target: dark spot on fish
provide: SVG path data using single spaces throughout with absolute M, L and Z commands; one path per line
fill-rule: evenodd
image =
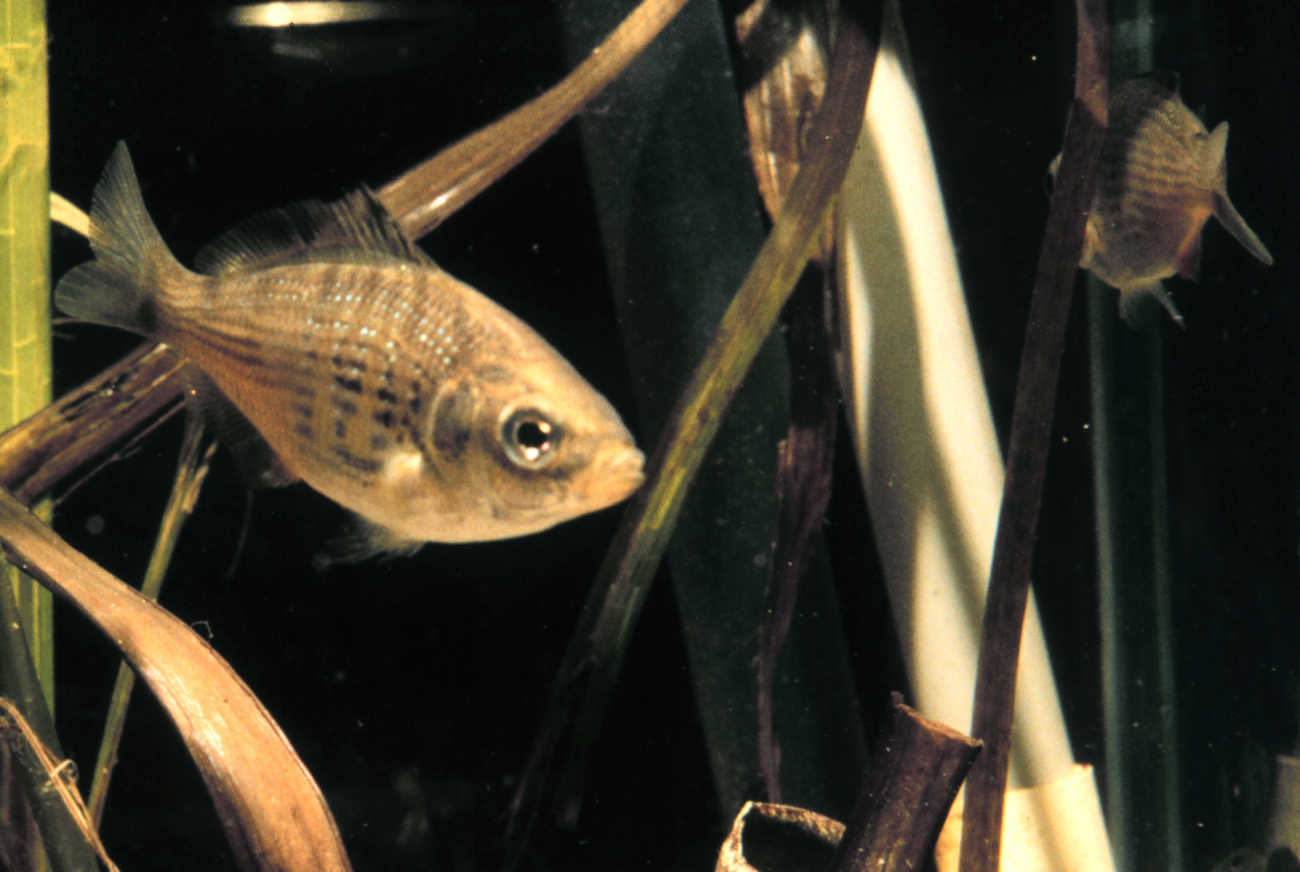
M 360 360 L 352 359 L 345 359 L 340 355 L 336 355 L 330 360 L 337 368 L 350 368 L 358 372 L 365 372 L 368 366 Z
M 294 433 L 306 440 L 314 440 L 314 434 L 311 428 L 306 423 L 300 422 L 294 426 Z
M 311 419 L 314 409 L 307 404 L 295 403 L 291 405 L 291 410 L 300 416 L 306 419 Z
M 440 398 L 436 410 L 432 438 L 435 449 L 453 459 L 459 458 L 467 446 L 472 436 L 473 415 L 475 402 L 472 388 L 461 382 L 453 392 Z M 409 426 L 409 417 L 404 416 L 402 426 Z
M 393 372 L 390 370 L 386 370 L 380 375 L 380 379 L 385 382 L 391 382 L 393 378 Z
M 384 388 L 380 388 L 377 392 L 377 397 L 380 401 L 391 404 L 395 404 L 398 398 L 394 393 Z
M 289 386 L 290 391 L 295 395 L 304 399 L 311 400 L 315 398 L 315 391 L 308 385 L 300 383 L 291 383 Z
M 420 397 L 416 396 L 410 400 L 409 406 L 412 414 L 417 414 L 419 411 L 421 403 L 420 402 Z
M 346 399 L 337 397 L 331 397 L 331 404 L 336 410 L 345 415 L 350 416 L 356 415 L 357 411 L 357 406 L 352 402 Z
M 388 449 L 391 445 L 391 441 L 385 434 L 372 434 L 370 438 L 370 447 L 372 451 L 383 451 Z
M 334 381 L 337 385 L 351 392 L 359 394 L 363 391 L 362 385 L 360 379 L 350 379 L 343 376 L 335 376 Z
M 494 520 L 501 520 L 507 517 L 507 515 L 503 508 L 494 503 L 491 508 L 491 513 Z
M 144 331 L 151 334 L 157 331 L 158 324 L 157 309 L 156 304 L 153 298 L 147 298 L 142 300 L 137 310 L 136 315 L 137 320 L 141 327 Z
M 382 466 L 381 461 L 359 457 L 341 447 L 336 446 L 332 448 L 333 454 L 346 466 L 358 471 L 370 474 L 378 472 Z
M 336 438 L 341 439 L 346 439 L 346 429 L 345 422 L 339 418 L 334 421 L 335 427 L 334 427 Z
M 374 420 L 386 428 L 391 428 L 393 425 L 393 415 L 391 410 L 386 409 L 381 412 L 374 413 Z
M 412 420 L 409 415 L 403 415 L 403 416 L 399 424 L 403 427 L 410 427 L 412 423 Z
M 305 358 L 310 361 L 319 361 L 319 354 L 314 351 L 308 350 L 304 352 Z M 307 339 L 306 334 L 303 339 Z

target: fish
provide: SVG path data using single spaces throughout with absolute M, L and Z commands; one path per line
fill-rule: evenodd
M 1162 280 L 1177 275 L 1194 280 L 1199 276 L 1202 231 L 1211 214 L 1253 256 L 1268 266 L 1274 262 L 1271 254 L 1237 211 L 1227 194 L 1225 153 L 1229 127 L 1224 120 L 1211 133 L 1183 101 L 1176 88 L 1170 88 L 1153 76 L 1128 81 L 1111 90 L 1108 106 L 1108 126 L 1098 164 L 1096 188 L 1087 224 L 1080 266 L 1120 292 L 1120 315 L 1131 321 L 1135 303 L 1144 296 L 1154 296 L 1180 326 L 1184 321 Z M 1059 166 L 1059 155 L 1050 168 L 1053 176 Z
M 358 527 L 334 555 L 343 561 L 413 551 L 428 542 L 490 541 L 531 534 L 622 501 L 642 484 L 644 457 L 614 407 L 532 328 L 481 293 L 445 272 L 406 235 L 366 187 L 336 202 L 306 201 L 254 216 L 220 237 L 196 256 L 194 272 L 177 262 L 149 217 L 126 145 L 118 143 L 93 194 L 89 239 L 95 259 L 70 270 L 55 287 L 56 307 L 74 318 L 140 333 L 168 344 L 188 361 L 189 400 L 235 451 L 247 482 L 277 487 L 300 480 L 357 515 Z

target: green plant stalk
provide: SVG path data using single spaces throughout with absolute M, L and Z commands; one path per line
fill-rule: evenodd
M 1183 868 L 1174 659 L 1162 337 L 1165 313 L 1146 306 L 1137 331 L 1126 328 L 1116 314 L 1115 291 L 1089 276 L 1090 380 L 1100 612 L 1107 823 L 1119 872 L 1156 868 L 1177 872 Z M 1114 51 L 1110 73 L 1116 84 L 1153 69 L 1152 3 L 1148 0 L 1117 0 L 1112 7 L 1116 25 L 1124 25 L 1133 38 Z M 1128 410 L 1145 410 L 1145 414 L 1123 414 Z
M 4 100 L 0 113 L 0 430 L 7 429 L 49 404 L 51 397 L 51 356 L 49 264 L 48 113 L 44 4 L 39 0 L 0 0 L 0 60 Z M 5 572 L 14 590 L 31 654 L 51 710 L 53 706 L 53 601 L 48 592 L 7 565 Z
M 141 587 L 142 596 L 157 602 L 175 546 L 185 522 L 192 512 L 208 469 L 208 464 L 216 443 L 211 443 L 206 453 L 201 451 L 204 429 L 198 418 L 193 415 L 188 417 L 174 485 L 162 519 L 154 548 Z M 126 715 L 135 681 L 135 673 L 123 662 L 117 676 L 95 766 L 87 806 L 93 826 L 98 830 L 101 821 L 113 769 L 116 763 Z

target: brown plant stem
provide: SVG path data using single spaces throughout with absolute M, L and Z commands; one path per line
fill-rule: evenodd
M 1104 0 L 1078 0 L 1078 53 L 1076 63 L 1076 96 L 1067 121 L 1060 171 L 1052 198 L 1033 292 L 1014 405 L 1003 495 L 982 630 L 972 732 L 986 747 L 970 774 L 965 805 L 959 869 L 963 872 L 996 872 L 999 868 L 1003 810 L 1020 644 L 1029 589 L 1035 533 L 1040 504 L 1064 333 L 1094 189 L 1097 161 L 1105 133 L 1109 34 Z
M 833 455 L 838 407 L 833 355 L 835 331 L 830 324 L 833 284 L 829 273 L 812 269 L 785 307 L 789 324 L 787 343 L 792 369 L 791 419 L 786 438 L 781 444 L 777 470 L 778 524 L 762 622 L 759 629 L 757 669 L 757 697 L 759 769 L 770 802 L 781 803 L 778 738 L 775 730 L 774 689 L 778 660 L 792 619 L 798 591 L 808 555 L 823 522 L 831 491 Z
M 933 720 L 927 719 L 902 703 L 900 694 L 894 693 L 892 726 L 873 759 L 862 790 L 830 868 L 832 872 L 909 872 L 921 868 L 933 849 L 942 825 L 968 771 L 980 753 L 981 743 Z

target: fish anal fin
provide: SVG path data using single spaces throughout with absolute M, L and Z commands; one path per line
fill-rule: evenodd
M 187 397 L 191 410 L 200 415 L 203 421 L 232 453 L 241 482 L 250 490 L 287 486 L 300 480 L 283 463 L 277 454 L 248 419 L 225 395 L 206 373 L 193 364 L 188 364 L 182 373 L 187 389 Z
M 217 276 L 248 272 L 281 266 L 341 259 L 354 261 L 370 259 L 395 260 L 429 267 L 434 263 L 400 228 L 368 188 L 363 187 L 337 201 L 328 203 L 317 200 L 302 201 L 252 216 L 214 240 L 195 257 L 198 272 Z
M 325 550 L 313 556 L 312 565 L 319 572 L 337 564 L 356 563 L 375 557 L 385 560 L 396 557 L 412 555 L 427 543 L 422 540 L 416 540 L 354 514 L 348 527 L 342 535 L 328 542 Z
M 1179 326 L 1185 328 L 1184 319 L 1174 303 L 1168 291 L 1160 280 L 1120 290 L 1119 303 L 1120 314 L 1125 321 L 1132 326 L 1136 323 L 1137 304 L 1145 296 L 1155 297 Z

